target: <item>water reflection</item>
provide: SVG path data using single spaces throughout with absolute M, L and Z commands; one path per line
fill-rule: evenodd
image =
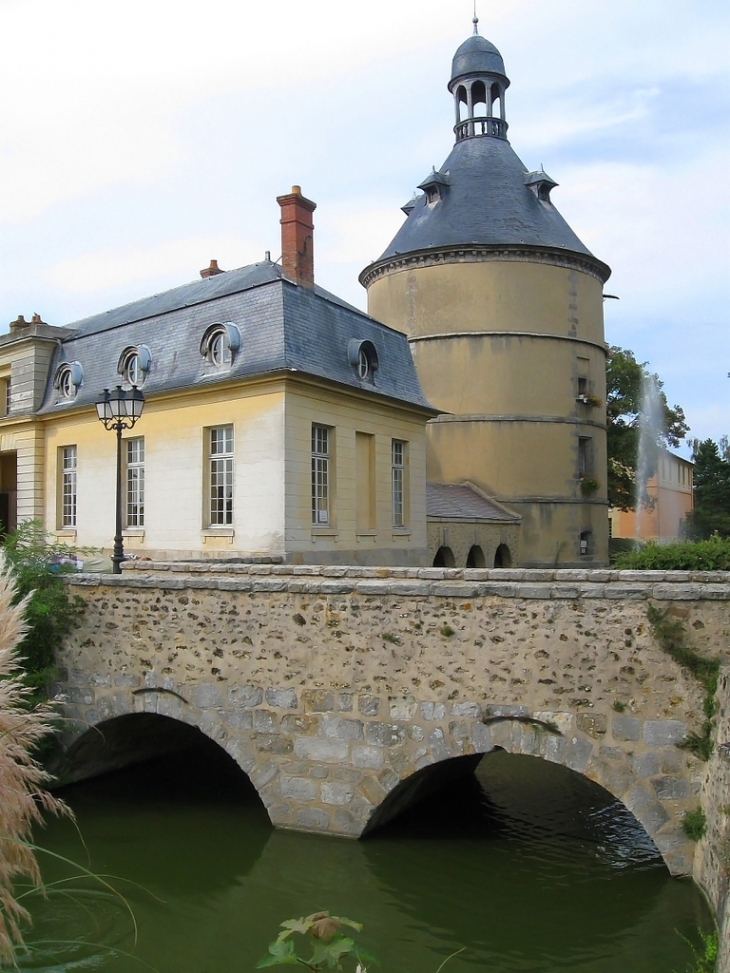
M 364 842 L 272 831 L 260 802 L 237 770 L 208 750 L 181 754 L 69 788 L 64 795 L 74 808 L 95 870 L 125 877 L 138 885 L 115 882 L 131 903 L 140 929 L 136 947 L 129 917 L 112 897 L 86 893 L 80 901 L 55 899 L 36 907 L 36 939 L 75 939 L 103 946 L 54 947 L 21 965 L 36 970 L 96 969 L 118 973 L 144 970 L 147 963 L 162 973 L 231 973 L 253 970 L 281 920 L 327 908 L 365 923 L 363 943 L 380 957 L 382 973 L 434 973 L 444 958 L 463 945 L 467 950 L 449 962 L 444 973 L 480 970 L 499 973 L 613 973 L 623 965 L 634 973 L 661 973 L 686 967 L 692 955 L 674 930 L 691 937 L 697 924 L 707 927 L 710 919 L 703 899 L 693 884 L 671 879 L 652 845 L 630 816 L 590 782 L 541 760 L 494 753 L 483 761 L 476 777 L 450 785 Z M 52 822 L 42 840 L 55 852 L 85 861 L 85 853 L 70 823 Z M 45 871 L 52 876 L 60 871 L 56 863 Z

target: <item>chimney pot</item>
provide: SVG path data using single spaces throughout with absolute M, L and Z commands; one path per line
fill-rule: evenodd
M 200 271 L 200 277 L 205 279 L 225 272 L 219 268 L 217 260 L 211 259 L 209 267 L 206 268 Z
M 21 331 L 30 327 L 30 322 L 25 321 L 24 315 L 20 314 L 15 321 L 11 322 L 9 326 L 11 332 Z
M 302 195 L 300 186 L 294 185 L 291 193 L 276 198 L 281 208 L 282 246 L 282 268 L 284 275 L 295 283 L 310 288 L 314 287 L 313 233 L 314 229 L 312 214 L 316 208 L 316 204 Z

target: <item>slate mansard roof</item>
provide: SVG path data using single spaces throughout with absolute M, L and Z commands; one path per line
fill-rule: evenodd
M 68 325 L 73 334 L 62 339 L 52 361 L 41 414 L 58 414 L 83 406 L 93 407 L 103 389 L 124 383 L 116 368 L 125 349 L 147 346 L 152 363 L 142 385 L 145 395 L 205 387 L 283 372 L 297 372 L 369 394 L 381 396 L 436 413 L 423 394 L 405 336 L 371 318 L 322 289 L 296 285 L 282 276 L 281 266 L 267 261 L 193 282 Z M 228 367 L 213 369 L 201 353 L 201 339 L 210 325 L 234 323 L 241 334 L 241 343 Z M 372 380 L 361 380 L 348 355 L 348 344 L 352 339 L 373 342 L 379 364 Z M 63 398 L 52 383 L 59 365 L 78 361 L 83 371 L 83 379 L 74 398 Z

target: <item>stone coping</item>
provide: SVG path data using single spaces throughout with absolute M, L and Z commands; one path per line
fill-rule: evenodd
M 184 589 L 189 588 L 258 592 L 283 592 L 330 595 L 345 594 L 426 597 L 475 598 L 487 596 L 539 599 L 591 599 L 692 601 L 703 600 L 730 600 L 730 572 L 622 571 L 607 569 L 460 569 L 408 567 L 304 566 L 265 564 L 237 564 L 217 562 L 167 562 L 138 561 L 125 563 L 123 575 L 97 574 L 65 575 L 69 584 L 89 587 L 107 585 L 140 588 Z

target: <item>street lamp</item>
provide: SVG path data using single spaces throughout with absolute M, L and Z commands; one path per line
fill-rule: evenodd
M 122 505 L 123 501 L 122 486 L 122 431 L 133 427 L 141 416 L 144 408 L 144 394 L 134 385 L 130 391 L 117 386 L 112 393 L 108 388 L 104 390 L 102 398 L 96 402 L 98 417 L 108 431 L 115 430 L 117 437 L 116 475 L 116 527 L 112 559 L 112 573 L 121 575 L 121 564 L 124 559 L 122 528 Z

